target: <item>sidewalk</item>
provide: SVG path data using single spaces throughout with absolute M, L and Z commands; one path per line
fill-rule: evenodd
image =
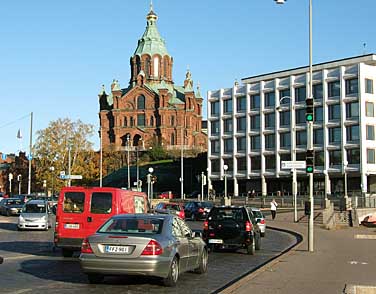
M 275 294 L 280 293 L 284 294 L 299 293 L 340 293 L 363 294 L 376 293 L 376 228 L 367 228 L 363 227 L 355 228 L 350 227 L 336 230 L 326 230 L 317 225 L 314 226 L 314 252 L 308 252 L 308 223 L 293 223 L 293 213 L 278 213 L 274 221 L 267 215 L 267 225 L 273 227 L 296 232 L 303 236 L 303 241 L 294 248 L 262 268 L 244 278 L 221 292 L 225 294 L 233 293 L 240 294 L 255 293 L 259 294 L 270 293 Z M 298 218 L 304 213 L 299 212 Z

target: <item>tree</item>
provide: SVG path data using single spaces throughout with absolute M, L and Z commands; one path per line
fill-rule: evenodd
M 94 134 L 94 126 L 89 124 L 85 124 L 79 120 L 74 122 L 67 118 L 49 122 L 48 128 L 37 131 L 37 138 L 33 150 L 34 157 L 36 161 L 36 169 L 35 167 L 36 180 L 39 187 L 43 187 L 43 181 L 46 180 L 47 186 L 46 190 L 52 190 L 52 182 L 54 185 L 54 191 L 58 191 L 66 183 L 58 177 L 60 171 L 64 171 L 67 175 L 69 171 L 69 156 L 70 160 L 71 174 L 75 174 L 82 175 L 83 179 L 78 182 L 81 185 L 87 185 L 94 181 L 98 177 L 99 173 L 97 156 L 93 149 L 93 143 L 87 139 Z M 54 170 L 50 169 L 54 166 Z

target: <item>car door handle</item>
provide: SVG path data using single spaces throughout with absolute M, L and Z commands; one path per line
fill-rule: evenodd
M 88 218 L 87 216 L 87 221 L 90 222 L 92 222 L 92 217 L 90 215 Z

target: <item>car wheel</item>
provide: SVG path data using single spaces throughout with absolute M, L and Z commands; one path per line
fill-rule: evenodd
M 90 284 L 95 284 L 103 282 L 104 278 L 104 276 L 103 275 L 95 274 L 88 274 L 88 279 Z
M 260 250 L 261 248 L 261 236 L 259 235 L 257 235 L 255 247 L 255 250 Z
M 63 248 L 62 251 L 63 257 L 72 257 L 73 255 L 73 250 Z
M 203 274 L 203 273 L 207 272 L 208 264 L 208 252 L 206 248 L 204 248 L 201 255 L 199 266 L 199 267 L 194 271 L 199 274 Z
M 179 276 L 179 262 L 177 257 L 175 256 L 172 261 L 170 267 L 169 273 L 167 277 L 163 279 L 163 282 L 165 286 L 172 287 L 176 286 L 177 281 Z
M 247 245 L 246 250 L 247 248 L 247 254 L 250 255 L 254 255 L 255 253 L 255 239 L 253 239 L 251 244 Z

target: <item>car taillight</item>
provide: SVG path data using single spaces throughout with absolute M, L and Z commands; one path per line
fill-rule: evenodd
M 209 229 L 208 222 L 207 220 L 204 221 L 203 230 L 208 230 Z
M 185 215 L 184 210 L 181 210 L 179 213 L 179 217 L 183 219 L 185 218 Z
M 88 240 L 88 238 L 85 238 L 82 243 L 81 249 L 81 253 L 87 253 L 92 254 L 93 252 L 93 251 Z
M 204 211 L 204 209 L 203 208 L 199 208 L 198 211 L 198 212 L 203 213 Z
M 146 246 L 143 251 L 141 255 L 159 255 L 163 253 L 163 249 L 159 243 L 155 240 L 150 240 L 150 241 Z
M 246 220 L 245 226 L 246 232 L 248 232 L 252 231 L 252 226 L 251 222 L 247 221 Z
M 263 219 L 261 219 L 260 222 L 260 224 L 265 224 L 265 220 Z

